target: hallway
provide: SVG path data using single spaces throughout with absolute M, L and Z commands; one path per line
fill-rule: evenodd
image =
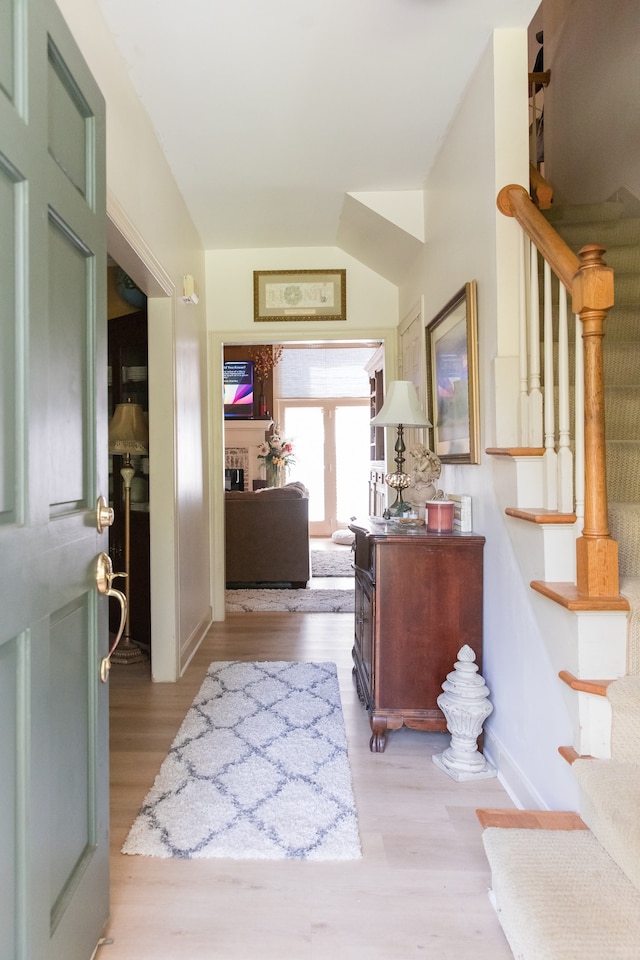
M 405 960 L 422 957 L 432 960 L 507 960 L 511 955 L 488 898 L 489 872 L 475 815 L 476 806 L 512 806 L 496 779 L 456 785 L 429 760 L 448 744 L 448 735 L 423 733 L 406 729 L 391 733 L 385 754 L 369 753 L 369 723 L 351 680 L 352 614 L 235 614 L 213 626 L 183 678 L 176 684 L 150 684 L 147 664 L 114 667 L 111 676 L 111 835 L 112 912 L 106 936 L 114 941 L 98 949 L 97 960 L 327 960 Z M 324 863 L 212 860 L 179 861 L 123 856 L 119 849 L 211 661 L 233 659 L 332 660 L 337 662 L 364 859 L 351 863 Z

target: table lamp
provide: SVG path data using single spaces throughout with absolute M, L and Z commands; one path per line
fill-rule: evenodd
M 130 402 L 117 404 L 108 430 L 109 453 L 124 457 L 124 462 L 120 471 L 124 487 L 124 559 L 125 575 L 124 592 L 127 602 L 127 612 L 124 634 L 111 658 L 112 662 L 129 664 L 146 660 L 146 655 L 131 639 L 130 626 L 131 594 L 130 571 L 130 520 L 131 482 L 135 472 L 131 462 L 131 455 L 140 455 L 148 453 L 148 428 L 141 405 Z
M 396 501 L 385 510 L 385 517 L 400 517 L 411 512 L 412 508 L 403 498 L 402 491 L 411 485 L 411 477 L 403 471 L 405 446 L 403 434 L 405 427 L 431 427 L 432 425 L 421 408 L 414 384 L 410 381 L 392 381 L 389 385 L 382 408 L 371 421 L 372 425 L 378 427 L 397 427 L 397 437 L 394 449 L 396 453 L 396 471 L 387 475 L 385 479 L 387 484 L 396 491 Z

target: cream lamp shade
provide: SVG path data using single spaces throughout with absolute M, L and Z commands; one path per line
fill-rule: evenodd
M 410 381 L 392 381 L 389 385 L 382 408 L 371 421 L 372 426 L 384 427 L 397 426 L 401 424 L 408 427 L 431 427 L 432 425 L 421 408 L 414 383 Z
M 146 454 L 148 450 L 148 428 L 141 405 L 129 402 L 116 405 L 115 411 L 109 423 L 108 435 L 109 453 L 122 456 Z
M 411 477 L 403 471 L 405 446 L 404 441 L 404 426 L 423 428 L 432 426 L 421 407 L 414 384 L 410 381 L 392 381 L 389 385 L 383 405 L 378 414 L 370 421 L 374 427 L 397 427 L 397 437 L 394 449 L 396 453 L 396 471 L 386 475 L 386 483 L 396 491 L 396 501 L 387 507 L 383 514 L 384 517 L 401 517 L 410 512 L 412 506 L 404 501 L 402 491 L 411 485 Z

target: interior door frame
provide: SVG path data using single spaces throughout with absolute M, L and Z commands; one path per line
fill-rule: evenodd
M 221 558 L 220 562 L 211 564 L 211 591 L 214 621 L 225 621 L 225 573 L 223 560 L 225 553 L 224 498 L 224 475 L 225 453 L 224 447 L 223 382 L 223 362 L 225 345 L 251 345 L 268 344 L 279 345 L 307 343 L 352 342 L 355 346 L 379 340 L 384 351 L 386 365 L 391 372 L 397 369 L 398 345 L 397 327 L 369 329 L 351 328 L 332 330 L 330 334 L 306 329 L 298 329 L 286 337 L 265 323 L 259 331 L 237 330 L 209 331 L 208 350 L 209 367 L 208 374 L 210 384 L 209 411 L 211 465 L 210 506 L 212 556 Z
M 122 206 L 107 187 L 107 252 L 147 296 L 147 314 L 149 334 L 149 441 L 151 468 L 153 472 L 153 460 L 175 464 L 175 451 L 172 410 L 168 416 L 165 407 L 167 400 L 173 404 L 173 391 L 167 391 L 164 385 L 168 382 L 173 383 L 173 372 L 166 370 L 166 353 L 173 359 L 174 343 L 165 344 L 162 339 L 173 334 L 176 287 L 167 271 L 143 240 Z M 180 660 L 177 600 L 179 586 L 177 558 L 155 546 L 168 541 L 177 542 L 177 517 L 175 505 L 175 480 L 173 469 L 154 476 L 150 514 L 150 548 L 152 559 L 150 573 L 151 617 L 153 640 L 151 652 L 151 670 L 153 678 L 168 682 L 177 680 L 180 674 Z

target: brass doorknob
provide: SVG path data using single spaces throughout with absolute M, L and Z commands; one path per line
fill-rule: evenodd
M 106 527 L 108 527 L 112 525 L 114 521 L 114 510 L 108 504 L 104 497 L 101 494 L 98 498 L 96 510 L 96 524 L 98 532 L 102 533 Z

